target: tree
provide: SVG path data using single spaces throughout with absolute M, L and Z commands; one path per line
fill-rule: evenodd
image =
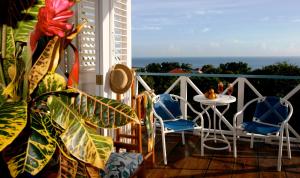
M 219 73 L 219 70 L 212 65 L 210 64 L 205 64 L 207 65 L 203 65 L 201 71 L 204 73 L 210 74 L 214 74 Z
M 152 64 L 148 64 L 145 68 L 145 72 L 162 72 L 161 67 L 162 69 L 161 64 L 157 63 L 150 63 Z
M 300 69 L 299 67 L 295 65 L 289 64 L 286 62 L 280 62 L 282 63 L 278 63 L 271 65 L 266 66 L 261 69 L 257 69 L 252 72 L 252 74 L 263 75 L 267 74 L 270 75 L 282 75 L 299 76 L 300 74 Z
M 181 66 L 182 69 L 186 71 L 192 71 L 193 70 L 192 65 L 193 64 L 182 63 Z
M 161 65 L 161 71 L 164 72 L 168 72 L 176 68 L 180 68 L 182 66 L 177 62 L 162 62 Z
M 227 74 L 246 74 L 250 72 L 251 70 L 251 69 L 248 65 L 247 63 L 241 62 L 228 62 L 230 63 L 220 64 L 219 69 L 220 69 L 220 73 Z

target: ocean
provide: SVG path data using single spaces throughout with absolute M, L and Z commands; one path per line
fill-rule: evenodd
M 224 64 L 228 62 L 243 62 L 248 63 L 249 67 L 251 67 L 251 69 L 256 69 L 261 68 L 265 66 L 275 64 L 281 62 L 286 62 L 289 64 L 295 65 L 299 67 L 300 67 L 300 56 L 286 57 L 281 57 L 275 56 L 277 57 L 133 57 L 132 62 L 132 66 L 135 67 L 144 67 L 148 64 L 152 63 L 173 62 L 175 62 L 191 64 L 193 68 L 200 68 L 204 65 L 209 64 L 213 65 L 215 67 L 219 67 L 220 64 Z

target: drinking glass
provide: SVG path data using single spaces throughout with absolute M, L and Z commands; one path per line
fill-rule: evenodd
M 230 82 L 227 87 L 227 94 L 230 95 L 233 93 L 233 86 Z
M 222 82 L 220 80 L 218 83 L 218 93 L 221 94 L 222 94 L 224 90 L 224 86 Z

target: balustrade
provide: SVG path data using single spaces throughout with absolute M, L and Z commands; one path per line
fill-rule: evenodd
M 246 75 L 224 74 L 196 74 L 192 73 L 182 74 L 158 73 L 137 73 L 136 76 L 135 95 L 139 94 L 139 87 L 143 86 L 142 90 L 152 90 L 157 91 L 157 88 L 151 88 L 143 78 L 145 76 L 160 77 L 179 77 L 163 92 L 168 93 L 173 93 L 178 85 L 180 89 L 179 93 L 174 93 L 186 99 L 191 101 L 194 95 L 201 94 L 205 93 L 201 87 L 203 85 L 208 85 L 204 83 L 196 83 L 192 81 L 198 78 L 207 79 L 216 79 L 215 88 L 217 89 L 218 84 L 218 80 L 221 78 L 232 82 L 230 82 L 235 89 L 234 95 L 236 95 L 237 101 L 236 105 L 233 109 L 233 113 L 237 112 L 239 110 L 243 107 L 246 102 L 256 97 L 265 95 L 273 95 L 278 91 L 282 93 L 282 88 L 293 88 L 289 91 L 285 91 L 284 95 L 279 97 L 285 98 L 290 101 L 293 105 L 295 111 L 297 111 L 297 107 L 299 106 L 300 102 L 295 102 L 298 100 L 299 94 L 297 94 L 300 89 L 300 76 L 291 76 L 269 75 Z M 292 135 L 291 141 L 294 145 L 300 142 L 300 137 L 298 133 L 300 130 L 295 130 L 297 123 L 296 117 L 300 116 L 300 111 L 294 113 L 291 119 L 291 125 L 289 125 L 289 130 Z M 273 83 L 271 81 L 277 81 L 277 86 L 268 86 L 267 91 L 260 91 L 260 88 L 255 87 L 255 84 L 260 83 Z M 229 129 L 224 127 L 224 130 L 219 131 L 230 136 L 232 133 Z M 238 119 L 238 125 L 244 117 L 240 116 Z M 182 111 L 183 115 L 186 112 L 186 108 L 182 107 Z M 224 88 L 223 94 L 227 92 L 228 88 Z M 231 123 L 233 115 L 228 117 Z M 272 142 L 272 140 L 267 140 L 267 142 Z M 281 82 L 282 86 L 278 86 Z M 289 86 L 293 84 L 294 86 Z M 298 120 L 298 125 L 300 124 Z

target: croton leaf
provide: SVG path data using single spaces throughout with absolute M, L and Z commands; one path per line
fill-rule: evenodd
M 113 143 L 112 138 L 103 136 L 97 134 L 96 129 L 86 125 L 83 119 L 80 114 L 71 108 L 60 98 L 55 96 L 50 96 L 47 103 L 50 110 L 51 118 L 61 126 L 65 130 L 61 136 L 61 138 L 70 153 L 78 159 L 90 164 L 98 168 L 104 168 L 106 162 L 111 152 L 113 147 Z
M 7 102 L 0 106 L 0 151 L 1 151 L 7 146 L 12 143 L 25 127 L 27 122 L 27 103 L 25 102 Z
M 90 178 L 87 171 L 86 166 L 86 164 L 84 162 L 78 161 L 78 166 L 76 176 L 76 178 Z
M 89 177 L 94 178 L 100 178 L 100 170 L 98 168 L 88 165 L 86 165 L 86 169 L 89 176 Z
M 14 34 L 16 41 L 18 41 L 27 42 L 29 38 L 30 33 L 32 32 L 34 28 L 36 23 L 37 23 L 37 15 L 39 10 L 43 5 L 44 7 L 45 2 L 44 0 L 40 0 L 33 6 L 25 10 L 24 9 L 24 14 L 25 13 L 32 16 L 32 17 L 36 17 L 30 20 L 26 20 L 20 21 L 18 23 L 18 28 L 14 30 Z
M 53 139 L 55 139 L 57 145 L 59 149 L 58 153 L 59 157 L 59 165 L 58 177 L 63 178 L 75 178 L 77 170 L 78 162 L 73 158 L 71 156 L 64 144 L 60 138 L 60 136 L 63 132 L 63 129 L 55 122 L 50 119 L 50 115 L 47 114 L 43 119 L 43 122 L 49 133 Z
M 16 58 L 15 53 L 16 50 L 14 37 L 13 34 L 13 28 L 11 27 L 7 27 L 6 30 L 6 44 L 5 42 L 6 46 L 5 57 L 7 59 L 14 59 Z
M 49 134 L 44 121 L 48 117 L 45 117 L 39 113 L 32 113 L 31 118 L 32 122 L 31 127 L 32 132 L 28 139 L 23 139 L 22 141 L 18 140 L 18 142 L 14 142 L 11 148 L 6 150 L 9 159 L 7 163 L 12 177 L 16 177 L 21 174 L 25 172 L 32 174 L 30 175 L 35 175 L 41 171 L 47 164 L 51 159 L 56 149 L 56 143 L 54 139 Z
M 78 94 L 74 99 L 66 101 L 69 105 L 82 115 L 85 120 L 89 125 L 93 125 L 93 127 L 108 128 L 115 128 L 123 126 L 133 121 L 139 123 L 139 120 L 134 110 L 129 106 L 116 100 L 102 97 L 94 97 L 87 94 L 78 90 L 77 89 Z
M 48 73 L 38 85 L 36 92 L 36 95 L 39 96 L 43 94 L 55 91 L 61 91 L 66 89 L 66 81 L 64 77 L 59 74 L 55 73 Z
M 29 84 L 29 93 L 31 94 L 38 85 L 41 80 L 42 80 L 49 70 L 50 67 L 55 60 L 56 62 L 59 57 L 59 53 L 60 43 L 59 37 L 55 36 L 54 38 L 50 40 L 42 53 L 36 62 L 31 69 L 29 73 L 29 78 L 28 76 Z
M 5 45 L 5 47 L 2 56 L 4 56 L 4 58 L 1 62 L 2 69 L 3 75 L 1 80 L 4 80 L 3 83 L 5 82 L 6 85 L 11 82 L 12 79 L 10 77 L 8 73 L 8 69 L 12 66 L 15 66 L 16 64 L 16 58 L 15 54 L 16 48 L 14 39 L 13 35 L 13 31 L 12 27 L 6 27 L 6 36 L 5 41 L 2 41 L 3 45 Z M 2 36 L 4 34 L 3 32 Z
M 64 178 L 75 178 L 76 176 L 78 166 L 78 162 L 69 155 L 67 154 L 67 150 L 63 149 L 66 148 L 61 146 L 63 145 L 60 145 L 60 159 L 59 176 L 57 177 Z
M 5 101 L 5 96 L 3 95 L 2 94 L 4 88 L 3 84 L 0 83 L 0 108 Z

